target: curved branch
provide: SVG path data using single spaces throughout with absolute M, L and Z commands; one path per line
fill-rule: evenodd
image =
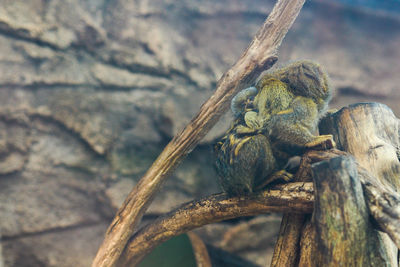
M 311 182 L 299 182 L 277 186 L 252 196 L 228 198 L 225 194 L 218 194 L 199 200 L 190 202 L 185 204 L 173 211 L 157 219 L 156 221 L 145 227 L 132 237 L 122 255 L 119 266 L 135 266 L 148 253 L 157 245 L 173 237 L 204 225 L 224 220 L 245 216 L 250 216 L 272 212 L 295 212 L 308 213 L 312 212 L 314 199 L 313 190 L 313 186 Z
M 224 194 L 218 194 L 184 204 L 180 207 L 159 218 L 138 232 L 131 238 L 120 259 L 120 266 L 134 266 L 142 260 L 154 247 L 171 238 L 207 224 L 243 216 L 252 216 L 269 212 L 300 213 L 311 213 L 313 209 L 314 195 L 313 184 L 309 182 L 297 182 L 282 185 L 278 185 L 273 188 L 263 191 L 256 195 L 229 198 Z M 398 245 L 399 236 L 398 223 L 400 202 L 394 192 L 381 187 L 367 171 L 358 165 L 358 170 L 366 198 L 367 205 L 370 209 L 371 213 L 383 231 L 387 232 Z M 328 151 L 309 151 L 304 156 L 304 163 L 300 167 L 300 173 L 306 175 L 312 163 L 323 161 L 339 156 L 349 156 L 346 152 L 333 149 Z M 375 209 L 379 206 L 384 208 Z
M 185 128 L 182 132 L 173 138 L 128 196 L 109 227 L 104 240 L 92 264 L 93 267 L 113 267 L 118 260 L 128 240 L 135 231 L 143 215 L 164 181 L 182 160 L 197 144 L 216 123 L 221 115 L 226 111 L 233 96 L 241 89 L 250 85 L 261 72 L 270 68 L 277 60 L 277 50 L 286 34 L 303 6 L 305 0 L 279 0 L 263 25 L 254 38 L 250 45 L 233 67 L 224 74 L 218 83 L 216 92 L 202 106 L 199 112 Z

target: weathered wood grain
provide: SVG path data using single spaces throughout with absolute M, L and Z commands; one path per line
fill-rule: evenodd
M 297 262 L 299 255 L 299 244 L 304 224 L 308 217 L 304 214 L 285 213 L 282 219 L 280 229 L 276 243 L 275 243 L 273 256 L 271 262 L 271 267 L 290 266 L 295 266 Z M 311 181 L 311 158 L 305 154 L 301 159 L 299 168 L 294 177 L 293 181 Z
M 315 164 L 312 169 L 313 173 L 315 192 L 315 201 L 313 217 L 313 223 L 316 233 L 316 258 L 320 261 L 315 266 L 391 266 L 388 252 L 380 247 L 382 245 L 378 231 L 374 229 L 369 217 L 369 213 L 364 197 L 360 180 L 358 175 L 356 162 L 352 157 L 346 156 L 341 156 Z
M 283 216 L 277 241 L 274 248 L 274 252 L 271 263 L 271 267 L 282 266 L 293 266 L 296 264 L 299 253 L 299 247 L 302 229 L 305 221 L 305 214 L 298 214 L 288 213 Z
M 365 196 L 365 200 L 370 213 L 378 224 L 385 232 L 390 233 L 392 241 L 386 233 L 380 233 L 379 242 L 375 244 L 375 247 L 385 252 L 387 256 L 385 264 L 392 266 L 398 266 L 398 249 L 392 240 L 398 243 L 398 233 L 400 230 L 397 226 L 400 220 L 398 220 L 400 203 L 396 201 L 398 195 L 400 179 L 399 147 L 399 121 L 388 107 L 384 105 L 376 103 L 362 103 L 358 104 L 354 104 L 326 117 L 321 121 L 320 128 L 320 134 L 333 134 L 336 143 L 338 148 L 348 152 L 357 160 L 359 177 L 363 185 L 363 189 Z M 391 198 L 391 202 L 382 200 Z M 364 231 L 361 227 L 359 231 Z
M 399 223 L 398 217 L 400 216 L 400 202 L 395 200 L 398 199 L 400 188 L 400 164 L 399 160 L 400 150 L 400 121 L 386 105 L 377 103 L 361 103 L 351 105 L 327 117 L 321 121 L 320 128 L 321 134 L 332 133 L 339 149 L 346 151 L 353 155 L 360 166 L 366 170 L 358 170 L 362 176 L 364 191 L 367 197 L 368 204 L 371 214 L 385 232 L 390 233 L 392 241 L 387 234 L 383 233 L 380 235 L 385 244 L 385 248 L 390 254 L 390 261 L 393 266 L 398 266 L 398 254 L 400 228 L 396 227 Z M 389 199 L 386 195 L 391 195 L 391 201 L 386 201 Z M 393 244 L 393 239 L 397 244 Z

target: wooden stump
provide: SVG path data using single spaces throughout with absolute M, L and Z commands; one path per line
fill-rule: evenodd
M 313 165 L 312 170 L 316 193 L 313 219 L 299 220 L 282 220 L 281 231 L 275 248 L 272 266 L 398 266 L 398 249 L 400 242 L 399 230 L 400 226 L 400 198 L 399 194 L 400 186 L 400 165 L 399 161 L 400 151 L 400 122 L 386 105 L 374 103 L 361 103 L 352 105 L 328 116 L 320 122 L 320 134 L 333 134 L 338 149 L 348 152 L 354 157 L 355 161 L 347 156 L 332 159 Z M 370 213 L 377 221 L 376 229 L 380 227 L 390 234 L 391 240 L 387 234 L 379 232 L 372 227 L 374 222 L 369 215 Z M 311 166 L 311 157 L 316 155 L 303 156 Z M 296 242 L 296 245 L 281 246 L 286 242 Z M 397 246 L 391 241 L 396 240 Z
M 396 118 L 391 109 L 385 105 L 377 103 L 361 103 L 351 105 L 330 116 L 327 116 L 320 124 L 320 134 L 326 134 L 328 133 L 333 134 L 338 149 L 348 152 L 353 155 L 361 167 L 365 168 L 374 178 L 376 178 L 375 182 L 388 191 L 400 192 L 400 164 L 399 160 L 400 152 L 400 120 Z M 384 248 L 389 254 L 391 266 L 398 266 L 398 249 L 385 233 L 380 233 L 384 243 Z
M 315 238 L 317 249 L 314 250 L 316 266 L 392 266 L 387 250 L 382 249 L 383 245 L 380 235 L 373 227 L 370 221 L 369 214 L 359 178 L 355 161 L 350 157 L 342 156 L 318 163 L 312 167 L 314 180 L 315 200 L 313 218 L 313 223 L 316 233 Z

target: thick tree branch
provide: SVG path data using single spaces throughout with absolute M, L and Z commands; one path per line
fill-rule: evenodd
M 134 266 L 148 253 L 157 245 L 175 236 L 207 224 L 243 216 L 250 216 L 262 214 L 269 212 L 287 212 L 310 213 L 313 208 L 313 187 L 311 182 L 305 183 L 299 182 L 277 186 L 262 192 L 256 195 L 229 198 L 224 194 L 213 195 L 204 199 L 190 202 L 171 212 L 163 216 L 141 230 L 132 237 L 121 257 L 120 266 Z
M 135 231 L 144 213 L 166 178 L 205 135 L 227 109 L 232 98 L 238 90 L 251 84 L 261 72 L 271 67 L 277 61 L 277 50 L 286 34 L 303 6 L 305 0 L 279 0 L 266 21 L 258 32 L 248 48 L 234 66 L 224 74 L 218 83 L 216 92 L 207 102 L 203 104 L 200 111 L 185 128 L 182 132 L 173 138 L 128 196 L 109 227 L 104 240 L 91 266 L 98 267 L 110 267 L 115 266 L 128 240 Z

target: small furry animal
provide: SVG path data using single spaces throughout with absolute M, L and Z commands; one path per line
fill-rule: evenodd
M 216 169 L 219 176 L 222 189 L 230 195 L 237 195 L 248 194 L 261 189 L 272 182 L 281 179 L 288 182 L 293 175 L 282 169 L 290 157 L 301 154 L 308 148 L 319 148 L 325 149 L 333 147 L 334 143 L 331 135 L 315 135 L 319 119 L 324 115 L 331 97 L 331 89 L 326 75 L 318 64 L 308 61 L 299 61 L 279 70 L 262 76 L 255 87 L 251 87 L 243 90 L 236 95 L 232 101 L 231 106 L 235 119 L 231 127 L 223 138 L 215 145 L 216 161 Z

